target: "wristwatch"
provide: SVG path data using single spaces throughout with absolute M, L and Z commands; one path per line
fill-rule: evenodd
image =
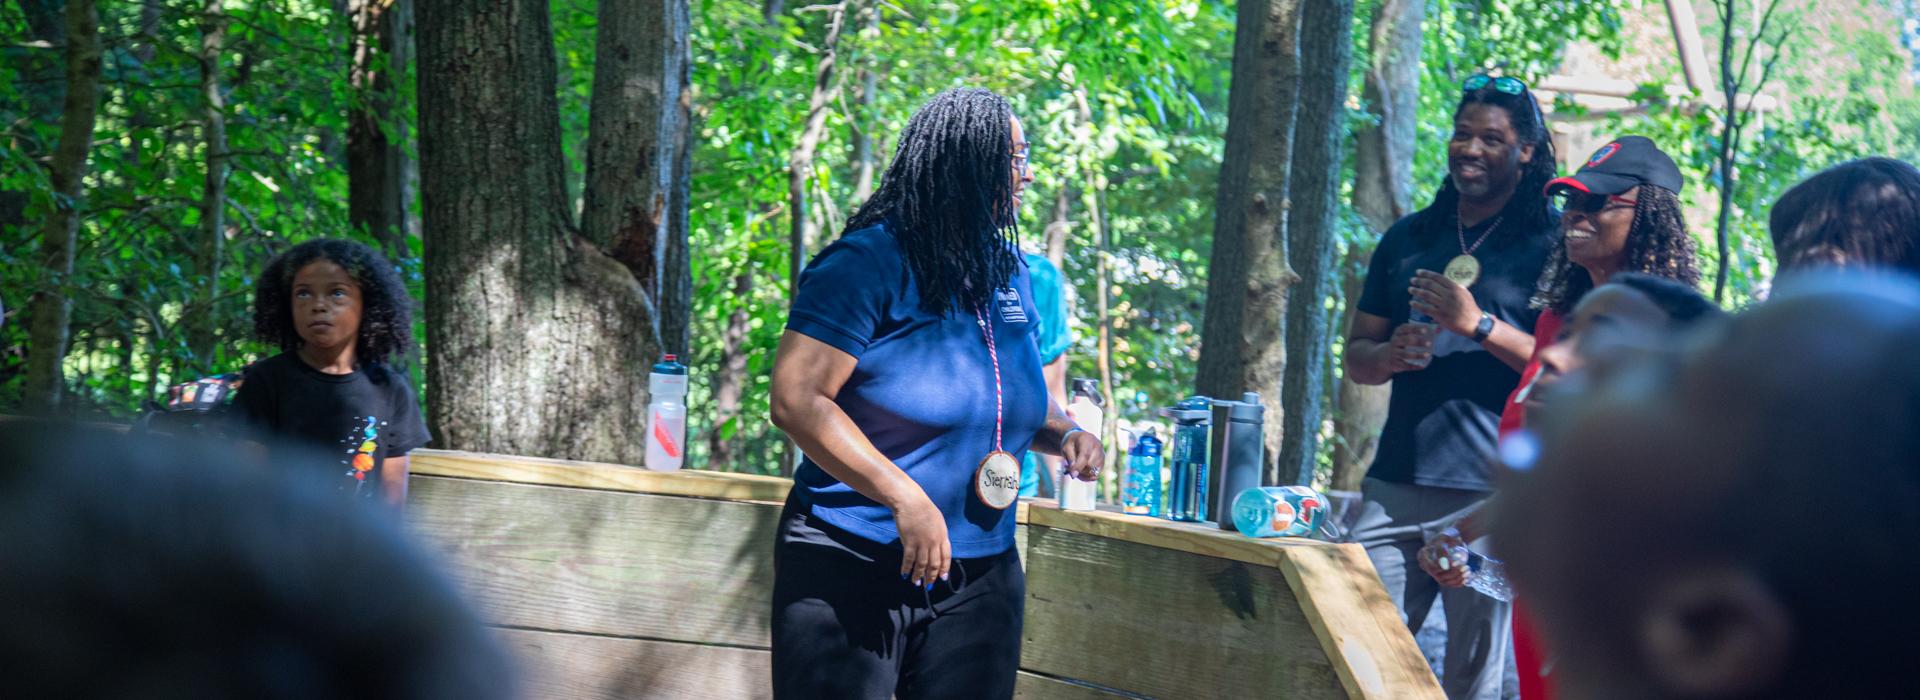
M 1489 312 L 1483 311 L 1479 322 L 1474 330 L 1472 338 L 1477 343 L 1483 343 L 1489 338 L 1495 327 L 1495 317 Z

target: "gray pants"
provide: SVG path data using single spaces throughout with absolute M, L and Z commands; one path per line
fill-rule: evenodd
M 1429 537 L 1445 529 L 1489 497 L 1489 493 L 1386 482 L 1370 478 L 1363 481 L 1361 511 L 1347 540 L 1364 546 L 1387 591 L 1413 633 L 1421 629 L 1437 595 L 1441 600 L 1448 628 L 1441 680 L 1449 700 L 1498 700 L 1501 696 L 1505 666 L 1511 654 L 1511 606 L 1468 588 L 1443 588 L 1418 566 L 1416 554 Z M 1484 543 L 1474 543 L 1475 551 L 1484 551 Z

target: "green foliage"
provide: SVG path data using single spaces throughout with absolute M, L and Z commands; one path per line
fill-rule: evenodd
M 101 26 L 104 61 L 101 102 L 90 159 L 75 274 L 62 287 L 75 298 L 71 348 L 66 365 L 74 413 L 125 417 L 166 384 L 191 378 L 201 366 L 228 371 L 271 350 L 250 340 L 252 278 L 272 254 L 297 241 L 316 236 L 349 236 L 344 148 L 345 108 L 355 97 L 346 82 L 346 22 L 328 3 L 299 0 L 235 0 L 226 7 L 230 22 L 220 69 L 229 144 L 227 238 L 213 308 L 198 304 L 194 291 L 204 281 L 192 267 L 205 176 L 204 99 L 200 91 L 198 3 L 102 4 Z M 28 293 L 59 283 L 38 273 L 38 233 L 31 224 L 0 230 L 0 282 L 8 292 L 9 318 L 0 335 L 0 411 L 16 410 L 21 394 L 28 329 L 22 312 Z M 31 193 L 28 223 L 47 207 L 44 160 L 58 136 L 58 119 L 23 119 L 16 109 L 36 86 L 4 79 L 0 91 L 0 162 L 0 190 Z M 187 348 L 183 318 L 212 315 L 219 337 L 214 357 L 194 358 Z M 0 34 L 24 36 L 23 20 L 9 3 L 0 13 Z

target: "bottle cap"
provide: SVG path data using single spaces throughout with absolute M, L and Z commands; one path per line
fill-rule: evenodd
M 666 354 L 661 361 L 653 366 L 651 371 L 656 374 L 673 375 L 685 375 L 688 373 L 687 368 L 684 364 L 679 363 L 675 354 Z

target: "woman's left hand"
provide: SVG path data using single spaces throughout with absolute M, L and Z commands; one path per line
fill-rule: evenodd
M 1412 310 L 1429 315 L 1440 328 L 1459 335 L 1471 337 L 1479 323 L 1482 312 L 1470 291 L 1442 275 L 1428 270 L 1419 270 L 1411 282 L 1410 292 L 1412 296 L 1411 306 Z
M 1099 439 L 1089 432 L 1082 430 L 1074 430 L 1069 433 L 1062 446 L 1062 455 L 1069 470 L 1080 480 L 1089 482 L 1096 481 L 1105 462 L 1104 448 Z

